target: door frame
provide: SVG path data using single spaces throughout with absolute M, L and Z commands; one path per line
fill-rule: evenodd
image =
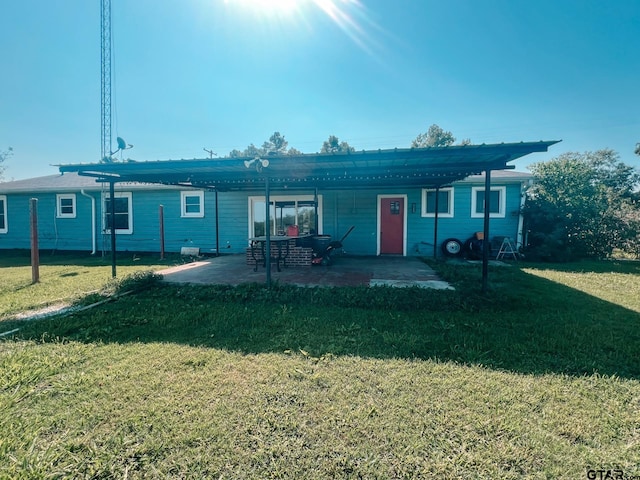
M 403 256 L 407 256 L 407 194 L 377 194 L 377 228 L 376 232 L 377 240 L 377 256 L 381 255 L 381 237 L 380 233 L 381 229 L 381 202 L 383 198 L 402 198 L 404 203 L 403 214 Z

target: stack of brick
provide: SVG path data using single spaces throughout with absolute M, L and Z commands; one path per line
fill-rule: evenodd
M 306 247 L 296 246 L 296 239 L 291 239 L 289 242 L 289 250 L 285 260 L 287 266 L 311 266 L 313 255 L 313 249 Z M 251 248 L 246 248 L 246 264 L 249 265 L 254 266 L 256 262 L 253 258 Z M 259 265 L 262 265 L 263 259 L 262 253 L 260 248 L 255 248 L 253 253 L 258 261 Z M 275 243 L 271 245 L 272 263 L 273 264 L 278 255 L 278 247 Z M 286 246 L 282 246 L 282 256 L 286 256 Z

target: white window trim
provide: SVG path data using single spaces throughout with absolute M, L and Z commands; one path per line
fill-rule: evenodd
M 2 200 L 3 205 L 3 209 L 2 213 L 4 218 L 4 228 L 0 228 L 0 234 L 4 234 L 8 233 L 8 227 L 7 206 L 7 196 L 5 195 L 0 195 L 0 200 Z
M 258 202 L 265 202 L 265 196 L 248 196 L 248 227 L 249 237 L 253 237 L 255 236 L 253 220 L 255 205 Z M 297 195 L 280 196 L 269 195 L 270 202 L 274 203 L 280 201 L 288 201 L 292 200 L 299 201 L 314 201 L 314 195 Z M 318 232 L 323 232 L 323 195 L 317 195 L 318 207 Z
M 188 191 L 181 191 L 181 218 L 204 218 L 204 191 Z M 199 197 L 200 201 L 200 208 L 199 212 L 187 212 L 186 197 Z
M 440 188 L 439 191 L 442 192 L 448 192 L 449 202 L 449 211 L 444 213 L 442 212 L 438 214 L 438 218 L 454 218 L 454 187 L 447 187 L 445 188 Z M 427 213 L 427 194 L 430 192 L 436 192 L 436 189 L 422 189 L 422 202 L 421 217 L 435 218 L 435 213 Z
M 500 193 L 499 212 L 490 213 L 490 218 L 504 218 L 506 215 L 506 186 L 492 186 L 489 191 L 499 191 Z M 471 218 L 483 218 L 485 213 L 477 213 L 477 192 L 481 191 L 485 191 L 485 186 L 478 186 L 472 187 L 471 206 Z
M 56 194 L 56 206 L 57 204 L 56 213 L 57 211 L 56 218 L 76 218 L 76 194 L 70 193 L 72 194 Z M 72 213 L 62 213 L 61 202 L 64 199 L 71 199 L 72 203 Z
M 116 235 L 124 234 L 128 235 L 133 233 L 133 217 L 132 194 L 131 192 L 115 192 L 115 198 L 128 198 L 128 229 L 116 229 Z M 102 217 L 103 225 L 102 231 L 106 234 L 111 234 L 111 230 L 107 228 L 106 221 L 106 217 L 107 213 L 111 213 L 106 211 L 106 199 L 110 198 L 110 192 L 104 192 L 102 200 L 103 213 Z

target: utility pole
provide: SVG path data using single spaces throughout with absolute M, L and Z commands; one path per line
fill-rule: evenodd
M 217 156 L 217 153 L 216 153 L 211 150 L 209 150 L 203 147 L 203 150 L 208 153 L 210 157 L 208 158 L 212 159 L 214 157 L 212 156 Z

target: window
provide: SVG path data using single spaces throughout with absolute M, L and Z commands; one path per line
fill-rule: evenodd
M 492 187 L 490 191 L 490 217 L 495 218 L 499 217 L 501 218 L 505 217 L 506 201 L 506 187 L 502 186 L 503 187 Z M 472 194 L 471 217 L 478 218 L 484 216 L 485 196 L 485 191 L 484 187 L 472 187 Z
M 290 225 L 297 225 L 299 234 L 315 233 L 321 229 L 321 224 L 316 223 L 314 196 L 286 196 L 270 197 L 270 227 L 271 235 L 286 235 Z M 266 234 L 265 224 L 266 212 L 265 197 L 249 197 L 249 237 L 262 236 Z M 322 219 L 322 196 L 318 195 L 318 217 Z
M 454 217 L 454 206 L 453 195 L 454 189 L 451 187 L 438 189 L 438 217 Z M 422 217 L 435 217 L 436 201 L 436 189 L 422 189 Z
M 76 218 L 76 194 L 57 194 L 57 218 Z
M 8 233 L 7 216 L 7 197 L 0 194 L 0 233 Z
M 181 191 L 181 217 L 204 217 L 204 191 Z
M 104 197 L 104 212 L 103 223 L 105 233 L 110 234 L 112 225 L 114 225 L 117 234 L 133 234 L 132 215 L 132 207 L 131 203 L 132 195 L 130 192 L 116 192 L 114 198 L 115 215 L 113 220 L 111 217 L 111 199 L 109 193 L 106 193 Z

